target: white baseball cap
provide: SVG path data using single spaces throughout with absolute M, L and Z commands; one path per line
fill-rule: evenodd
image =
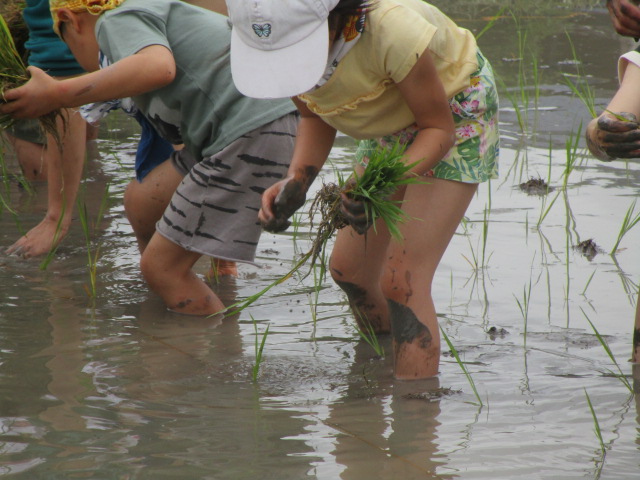
M 232 24 L 231 43 L 231 71 L 236 88 L 245 95 L 256 98 L 281 98 L 294 96 L 305 92 L 314 87 L 325 71 L 328 57 L 329 45 L 328 17 L 331 10 L 338 4 L 339 0 L 226 0 L 230 20 Z

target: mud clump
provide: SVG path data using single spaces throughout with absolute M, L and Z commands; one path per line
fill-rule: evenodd
M 543 179 L 539 178 L 532 178 L 526 182 L 519 184 L 520 191 L 521 190 L 529 195 L 543 196 L 554 190 L 552 186 L 551 188 Z
M 588 239 L 572 247 L 573 249 L 586 258 L 590 261 L 599 253 L 602 253 L 603 251 L 592 239 Z

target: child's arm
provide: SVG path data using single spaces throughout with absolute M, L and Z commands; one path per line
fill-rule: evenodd
M 592 154 L 602 161 L 610 161 L 616 158 L 640 158 L 640 129 L 637 119 L 640 115 L 640 67 L 629 62 L 626 68 L 619 88 L 604 112 L 597 118 L 591 121 L 587 127 L 586 138 L 588 147 Z
M 301 114 L 301 119 L 298 126 L 295 146 L 287 177 L 273 185 L 264 192 L 262 198 L 262 207 L 259 213 L 259 219 L 266 230 L 274 232 L 283 231 L 290 225 L 288 218 L 304 204 L 309 187 L 326 161 L 334 142 L 336 130 L 308 109 L 304 103 L 294 98 L 293 100 Z
M 451 111 L 445 91 L 429 51 L 425 50 L 407 76 L 397 85 L 407 104 L 413 113 L 419 131 L 413 142 L 406 151 L 407 163 L 421 162 L 411 171 L 418 175 L 424 174 L 433 168 L 449 151 L 454 144 L 455 134 L 455 127 Z
M 174 80 L 176 70 L 175 61 L 170 50 L 161 45 L 152 45 L 103 69 L 73 78 L 59 81 L 52 78 L 38 68 L 28 67 L 32 78 L 23 86 L 4 92 L 4 99 L 8 102 L 0 107 L 0 112 L 18 118 L 36 118 L 60 108 L 81 106 L 90 103 L 128 97 L 133 97 L 166 86 Z

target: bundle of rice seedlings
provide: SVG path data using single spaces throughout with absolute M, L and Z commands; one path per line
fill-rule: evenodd
M 273 287 L 284 282 L 309 262 L 309 269 L 304 278 L 312 271 L 317 262 L 321 259 L 321 274 L 317 277 L 318 281 L 324 279 L 326 271 L 325 259 L 327 246 L 336 231 L 348 225 L 341 211 L 341 195 L 345 194 L 351 198 L 363 202 L 366 216 L 375 227 L 375 221 L 381 218 L 394 240 L 403 241 L 398 225 L 407 220 L 407 215 L 401 209 L 401 201 L 394 201 L 389 198 L 400 186 L 424 182 L 418 177 L 409 173 L 416 163 L 408 164 L 403 161 L 405 146 L 397 143 L 390 148 L 380 146 L 370 155 L 367 167 L 361 176 L 354 172 L 353 181 L 338 175 L 338 182 L 323 185 L 312 201 L 309 213 L 311 228 L 313 232 L 315 218 L 320 217 L 310 250 L 302 256 L 289 272 L 256 294 L 243 301 L 229 307 L 228 312 L 237 313 L 254 302 Z
M 15 44 L 17 50 L 23 60 L 26 60 L 26 49 L 24 45 L 28 38 L 29 33 L 28 28 L 24 20 L 22 13 L 26 5 L 25 0 L 2 0 L 0 7 L 0 15 L 6 22 Z
M 17 50 L 7 23 L 2 16 L 0 19 L 0 101 L 4 102 L 4 91 L 20 86 L 28 81 L 29 77 L 25 64 Z M 39 118 L 40 125 L 44 132 L 52 135 L 60 146 L 60 140 L 56 124 L 57 117 L 61 115 L 60 111 L 55 111 Z M 0 128 L 8 128 L 14 121 L 9 115 L 0 115 Z
M 353 179 L 348 180 L 338 175 L 338 183 L 331 183 L 323 185 L 312 202 L 310 210 L 311 228 L 313 229 L 314 217 L 320 216 L 317 233 L 312 243 L 311 256 L 311 267 L 315 264 L 316 260 L 325 249 L 329 240 L 337 230 L 345 227 L 347 223 L 340 210 L 341 202 L 341 195 L 345 194 L 352 199 L 363 203 L 366 218 L 375 231 L 377 219 L 381 219 L 395 240 L 402 240 L 399 224 L 407 220 L 407 216 L 401 209 L 401 201 L 390 200 L 391 195 L 401 186 L 421 182 L 418 177 L 409 173 L 416 163 L 408 164 L 403 161 L 406 146 L 397 143 L 390 147 L 378 146 L 369 157 L 366 169 L 360 176 L 354 172 Z

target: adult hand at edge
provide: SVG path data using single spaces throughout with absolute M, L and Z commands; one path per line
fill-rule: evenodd
M 607 0 L 607 7 L 609 11 L 612 22 L 617 33 L 621 35 L 639 38 L 640 36 L 640 7 L 632 2 L 631 0 Z
M 640 158 L 640 126 L 634 114 L 622 112 L 617 114 L 617 117 L 609 113 L 605 113 L 590 122 L 586 131 L 586 139 L 588 148 L 595 157 L 603 161 L 611 161 L 617 158 Z

